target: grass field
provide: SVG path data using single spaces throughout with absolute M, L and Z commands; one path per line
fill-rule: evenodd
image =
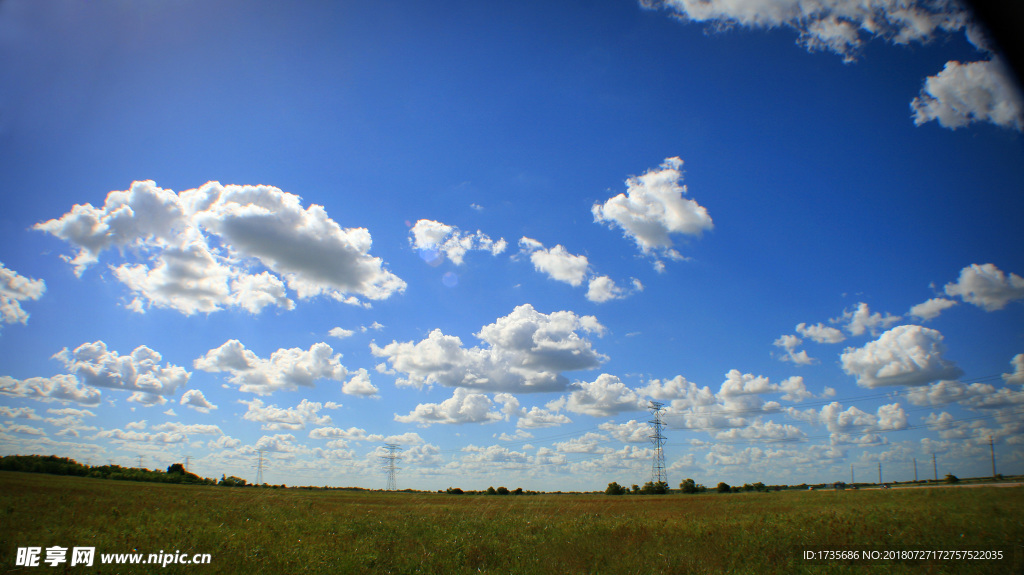
M 641 496 L 571 495 L 497 496 L 238 488 L 140 483 L 0 471 L 0 573 L 275 573 L 820 573 L 843 572 L 902 573 L 1020 573 L 1024 533 L 1024 488 L 956 488 Z M 1013 556 L 1000 561 L 947 561 L 934 564 L 876 563 L 872 566 L 803 562 L 802 546 L 831 547 L 857 545 L 884 548 L 951 550 L 1001 547 Z M 61 566 L 15 567 L 18 547 L 51 547 L 95 546 L 98 564 L 91 568 Z M 210 553 L 213 561 L 207 565 L 98 565 L 100 553 L 162 552 Z

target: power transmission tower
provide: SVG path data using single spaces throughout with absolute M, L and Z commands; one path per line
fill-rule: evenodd
M 396 444 L 389 443 L 384 446 L 387 451 L 387 455 L 381 455 L 380 459 L 382 463 L 382 468 L 387 474 L 387 483 L 386 490 L 391 491 L 397 490 L 396 474 L 400 468 L 396 467 L 396 462 L 402 459 L 399 454 L 403 449 Z
M 934 452 L 932 455 L 933 463 L 933 467 L 934 479 L 937 483 L 937 471 L 936 456 Z
M 654 417 L 649 423 L 653 426 L 653 433 L 649 436 L 652 443 L 655 447 L 655 451 L 654 460 L 652 466 L 652 483 L 656 486 L 660 483 L 668 486 L 663 448 L 666 438 L 662 433 L 662 429 L 665 424 L 662 419 L 662 413 L 664 410 L 663 403 L 651 400 L 649 408 Z
M 916 483 L 918 480 L 917 467 L 916 462 L 916 458 L 913 458 L 914 472 L 914 482 Z
M 992 464 L 992 473 L 993 479 L 996 479 L 996 464 L 995 460 L 994 449 L 993 439 L 990 435 L 989 440 L 990 448 Z
M 883 484 L 882 479 L 882 469 L 880 461 L 878 464 L 879 481 L 879 485 Z
M 139 462 L 138 467 L 141 469 L 143 469 L 143 457 L 140 453 L 140 455 L 138 455 L 138 460 Z
M 264 471 L 264 460 L 263 455 L 265 452 L 265 450 L 258 450 L 258 460 L 257 473 L 256 484 L 260 485 L 264 484 L 263 469 Z

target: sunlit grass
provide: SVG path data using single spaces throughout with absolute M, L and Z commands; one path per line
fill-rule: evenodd
M 1024 542 L 1024 488 L 972 488 L 793 492 L 644 496 L 568 495 L 496 496 L 236 488 L 120 482 L 97 479 L 0 472 L 0 562 L 6 570 L 13 570 L 18 546 L 94 546 L 98 553 L 156 552 L 211 553 L 212 565 L 169 566 L 160 572 L 223 573 L 782 573 L 861 572 L 865 566 L 803 564 L 799 546 L 861 545 L 958 549 L 999 545 L 1012 547 L 1019 554 Z M 1020 565 L 1010 561 L 932 565 L 884 564 L 868 569 L 889 573 L 1017 573 Z M 99 566 L 87 572 L 132 572 L 127 566 Z

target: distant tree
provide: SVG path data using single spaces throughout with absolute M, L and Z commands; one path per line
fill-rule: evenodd
M 731 488 L 728 484 L 724 482 L 720 482 L 717 486 L 716 491 L 719 493 L 727 493 L 731 492 Z
M 954 484 L 959 482 L 959 478 L 952 474 L 947 474 L 945 477 L 945 482 L 950 484 Z
M 494 495 L 497 493 L 493 486 L 489 486 L 486 491 L 486 494 L 489 495 Z
M 760 492 L 764 492 L 768 490 L 768 488 L 762 482 L 758 482 L 754 484 L 753 485 L 754 490 Z
M 680 485 L 680 490 L 685 494 L 690 494 L 698 492 L 697 486 L 694 480 L 690 478 L 686 478 Z
M 462 494 L 465 492 L 460 488 L 456 488 L 450 487 L 446 490 L 448 494 Z
M 521 495 L 524 493 L 522 488 L 521 487 L 517 487 L 512 493 L 514 495 Z
M 616 482 L 612 482 L 608 484 L 604 494 L 611 495 L 622 495 L 627 492 L 626 488 L 620 485 Z
M 505 487 L 501 486 L 497 488 L 496 493 L 499 495 L 509 495 L 510 491 Z
M 243 479 L 233 476 L 225 477 L 222 473 L 222 478 L 219 483 L 219 485 L 227 487 L 241 487 L 246 486 L 247 483 L 245 479 Z
M 640 493 L 641 489 L 637 484 L 633 484 L 631 488 L 632 494 L 636 494 Z

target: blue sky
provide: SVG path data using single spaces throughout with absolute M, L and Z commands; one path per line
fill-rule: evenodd
M 879 462 L 888 481 L 930 476 L 933 453 L 941 474 L 990 474 L 989 436 L 1002 473 L 1024 473 L 1021 407 L 1024 402 L 1024 195 L 1021 96 L 983 36 L 957 7 L 913 3 L 901 13 L 885 2 L 588 2 L 168 3 L 39 3 L 11 0 L 0 6 L 0 452 L 62 454 L 82 461 L 163 468 L 187 458 L 197 474 L 254 477 L 258 450 L 266 451 L 268 483 L 385 486 L 378 458 L 385 441 L 403 445 L 400 488 L 602 489 L 608 482 L 642 483 L 651 477 L 650 400 L 666 404 L 668 481 L 804 483 L 876 478 Z

